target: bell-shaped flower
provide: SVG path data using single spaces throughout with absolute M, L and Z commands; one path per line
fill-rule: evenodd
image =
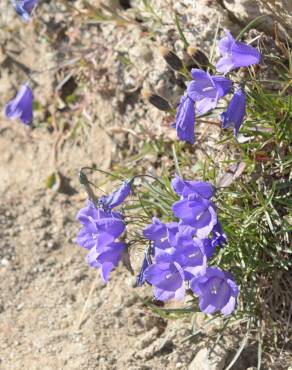
M 175 122 L 173 126 L 176 128 L 178 138 L 182 141 L 185 141 L 194 144 L 195 140 L 194 125 L 195 127 L 195 113 L 194 102 L 188 95 L 182 95 L 181 99 L 177 110 Z
M 152 285 L 154 290 L 154 295 L 157 300 L 166 301 L 172 299 L 180 300 L 184 298 L 185 294 L 185 287 L 184 282 L 185 276 L 182 267 L 173 259 L 173 255 L 163 252 L 156 256 L 156 261 L 145 270 L 144 274 L 146 281 Z
M 5 108 L 5 114 L 7 118 L 12 119 L 20 119 L 23 124 L 28 125 L 31 123 L 33 116 L 33 99 L 32 92 L 28 84 L 24 84 L 19 90 L 15 98 L 8 103 Z
M 190 194 L 196 194 L 196 195 L 206 199 L 210 199 L 214 194 L 215 190 L 212 184 L 208 183 L 209 182 L 197 181 L 193 181 L 185 180 L 176 175 L 175 178 L 172 179 L 171 184 L 175 192 L 183 198 L 187 198 Z
M 161 222 L 158 218 L 154 217 L 151 224 L 147 225 L 143 231 L 143 235 L 149 240 L 153 241 L 153 245 L 155 253 L 154 254 L 160 253 L 162 249 L 170 251 L 172 247 L 170 243 L 170 238 L 177 233 L 178 229 L 178 225 L 176 222 L 166 223 Z
M 236 304 L 238 293 L 238 287 L 231 277 L 229 273 L 223 271 L 219 268 L 215 267 L 208 267 L 206 271 L 205 275 L 196 277 L 191 280 L 190 286 L 194 294 L 199 297 L 199 306 L 202 312 L 209 314 L 212 314 L 218 311 L 225 315 L 229 315 L 234 311 Z
M 118 206 L 127 198 L 131 191 L 133 181 L 124 181 L 122 185 L 116 190 L 114 192 L 107 196 L 100 196 L 98 204 L 103 207 L 104 210 L 108 211 Z
M 173 260 L 177 262 L 181 267 L 184 272 L 184 277 L 185 281 L 189 281 L 195 277 L 204 274 L 206 269 L 207 259 L 204 246 L 201 240 L 197 238 L 192 238 L 187 244 L 185 239 L 185 244 L 181 244 L 179 238 L 177 238 L 178 243 L 173 254 Z
M 89 202 L 87 206 L 79 211 L 77 218 L 82 225 L 83 226 L 77 235 L 76 242 L 82 247 L 89 249 L 93 247 L 100 249 L 111 243 L 122 234 L 125 228 L 125 225 L 122 214 L 118 212 L 106 212 L 99 208 L 95 208 L 92 202 Z
M 228 106 L 226 111 L 221 114 L 222 128 L 228 128 L 232 126 L 234 127 L 234 135 L 237 136 L 243 120 L 246 113 L 246 99 L 244 91 L 242 89 L 238 89 L 234 94 Z
M 229 31 L 225 34 L 227 35 L 219 41 L 219 49 L 222 56 L 216 65 L 216 68 L 218 72 L 226 73 L 233 69 L 240 67 L 245 67 L 259 63 L 261 59 L 261 54 L 257 49 L 246 44 L 235 40 Z
M 197 196 L 191 193 L 187 198 L 180 200 L 176 202 L 172 205 L 172 210 L 175 216 L 180 219 L 179 227 L 187 225 L 193 227 L 196 234 L 198 238 L 202 239 L 208 236 L 217 222 L 217 214 L 213 203 L 203 198 Z
M 189 97 L 195 102 L 195 110 L 198 115 L 202 115 L 213 109 L 217 106 L 218 101 L 230 91 L 233 82 L 228 79 L 221 76 L 211 76 L 209 73 L 199 69 L 192 69 L 191 72 L 193 80 L 189 84 L 187 88 L 187 93 Z
M 23 20 L 27 22 L 30 18 L 30 16 L 34 8 L 36 7 L 38 0 L 15 0 L 13 4 L 18 15 L 20 15 Z
M 124 242 L 114 242 L 109 244 L 105 247 L 101 249 L 95 247 L 91 248 L 91 249 L 86 258 L 88 265 L 95 268 L 100 270 L 102 280 L 106 283 L 109 279 L 109 275 L 112 270 L 117 266 L 121 259 L 124 251 L 127 246 Z

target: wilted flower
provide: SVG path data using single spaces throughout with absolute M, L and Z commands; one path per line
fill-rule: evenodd
M 223 271 L 219 268 L 215 267 L 208 267 L 206 271 L 205 275 L 193 278 L 190 283 L 191 288 L 194 293 L 199 297 L 199 304 L 201 311 L 211 315 L 217 311 L 221 311 L 224 315 L 228 315 L 232 313 L 235 308 L 237 298 L 238 294 L 238 288 L 236 284 L 232 279 L 229 273 Z
M 217 106 L 218 100 L 225 96 L 229 92 L 233 82 L 226 78 L 219 76 L 211 76 L 209 73 L 199 69 L 192 69 L 191 72 L 193 80 L 189 84 L 187 89 L 187 93 L 189 97 L 196 103 L 195 108 L 198 115 L 202 115 L 213 109 Z
M 227 108 L 226 112 L 223 112 L 221 115 L 222 124 L 222 128 L 228 128 L 231 126 L 235 127 L 234 128 L 234 135 L 237 136 L 244 117 L 246 112 L 246 99 L 244 91 L 241 89 L 235 92 Z
M 87 206 L 79 211 L 77 218 L 83 226 L 77 236 L 76 240 L 79 245 L 84 248 L 89 249 L 95 247 L 99 250 L 113 242 L 117 238 L 122 234 L 125 228 L 125 225 L 122 214 L 118 212 L 106 212 L 100 208 L 95 207 L 92 202 L 88 202 Z
M 223 248 L 226 243 L 227 245 L 227 237 L 222 228 L 221 224 L 218 222 L 217 222 L 212 231 L 212 235 L 211 242 L 214 247 L 219 246 L 222 248 Z
M 114 242 L 109 244 L 105 247 L 100 250 L 99 248 L 93 247 L 88 254 L 86 258 L 88 265 L 95 268 L 100 269 L 101 275 L 103 282 L 108 282 L 110 272 L 117 266 L 121 259 L 124 251 L 127 246 L 124 242 Z
M 174 179 L 171 182 L 173 188 L 175 192 L 183 198 L 187 198 L 190 194 L 196 194 L 196 195 L 206 199 L 210 199 L 214 194 L 215 190 L 212 184 L 208 183 L 209 182 L 183 180 L 183 179 L 176 175 Z
M 183 68 L 183 64 L 179 57 L 172 51 L 164 47 L 160 47 L 160 52 L 162 56 L 166 62 L 169 66 L 171 68 L 175 71 L 181 71 Z
M 150 246 L 146 248 L 144 257 L 141 268 L 137 277 L 136 282 L 136 286 L 142 286 L 145 282 L 145 271 L 152 263 L 151 255 L 152 256 L 154 256 L 154 251 L 152 247 Z
M 171 110 L 171 106 L 169 102 L 163 97 L 153 92 L 148 89 L 143 89 L 141 93 L 144 99 L 147 100 L 147 101 L 158 109 L 162 111 L 166 111 L 166 112 Z
M 193 60 L 198 67 L 205 67 L 209 65 L 209 60 L 205 53 L 203 52 L 199 49 L 195 47 L 191 46 L 189 46 L 186 51 L 187 51 L 187 53 Z
M 24 21 L 29 21 L 30 16 L 34 8 L 36 7 L 38 0 L 17 0 L 14 2 L 14 6 L 17 13 L 21 16 Z
M 5 114 L 7 118 L 14 119 L 20 119 L 23 124 L 29 125 L 32 120 L 33 114 L 33 106 L 32 101 L 33 99 L 32 92 L 28 84 L 24 84 L 19 90 L 15 98 L 8 103 L 5 108 Z
M 101 196 L 99 199 L 99 205 L 101 205 L 103 209 L 107 211 L 112 209 L 120 205 L 126 198 L 130 193 L 131 191 L 133 181 L 124 181 L 122 185 L 116 190 L 114 192 L 107 196 Z
M 201 239 L 207 237 L 217 222 L 217 216 L 216 212 L 215 207 L 211 202 L 206 199 L 197 196 L 191 193 L 187 198 L 180 200 L 176 202 L 172 205 L 172 210 L 175 216 L 181 219 L 179 227 L 187 225 L 193 227 L 196 233 L 197 237 Z
M 194 125 L 195 127 L 195 114 L 194 101 L 187 96 L 186 94 L 181 97 L 180 103 L 177 110 L 175 123 L 173 124 L 176 129 L 178 138 L 183 141 L 190 142 L 188 143 L 194 144 L 195 140 Z
M 260 62 L 261 56 L 260 52 L 256 49 L 242 42 L 239 42 L 234 39 L 230 32 L 227 32 L 225 37 L 220 40 L 219 45 L 219 49 L 222 56 L 217 63 L 216 68 L 218 72 L 226 73 L 235 68 L 242 67 L 246 67 Z

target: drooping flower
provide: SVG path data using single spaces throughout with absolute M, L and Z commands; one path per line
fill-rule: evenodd
M 23 20 L 25 21 L 29 21 L 30 17 L 31 14 L 34 8 L 36 7 L 38 0 L 15 0 L 14 4 L 13 4 L 18 15 L 20 15 Z
M 229 315 L 234 311 L 236 304 L 238 293 L 238 288 L 236 284 L 233 280 L 230 274 L 216 267 L 208 267 L 206 271 L 205 275 L 193 278 L 190 283 L 191 290 L 199 297 L 199 304 L 201 311 L 210 314 L 220 311 L 225 315 Z
M 184 298 L 185 294 L 185 289 L 184 280 L 185 278 L 183 270 L 179 264 L 173 260 L 173 255 L 163 252 L 156 256 L 156 261 L 145 270 L 144 275 L 147 282 L 149 282 L 153 286 L 155 298 L 162 301 L 166 301 L 172 299 L 180 300 Z
M 197 181 L 193 181 L 185 180 L 176 175 L 174 179 L 171 182 L 172 187 L 176 193 L 182 197 L 182 198 L 186 198 L 191 194 L 195 194 L 206 199 L 210 199 L 214 194 L 215 190 L 212 184 L 208 183 L 209 182 Z
M 222 56 L 216 65 L 216 68 L 218 72 L 226 73 L 233 69 L 240 67 L 246 67 L 260 62 L 261 56 L 260 52 L 255 48 L 248 45 L 242 42 L 239 42 L 235 40 L 229 31 L 225 34 L 227 35 L 219 41 L 219 49 Z
M 109 279 L 109 275 L 112 270 L 117 266 L 121 259 L 124 251 L 127 246 L 124 242 L 113 242 L 102 248 L 103 249 L 92 247 L 86 258 L 88 265 L 95 268 L 100 269 L 101 276 L 102 280 L 106 283 Z
M 238 89 L 234 94 L 228 106 L 226 111 L 221 114 L 222 128 L 228 128 L 232 126 L 234 127 L 234 135 L 237 136 L 246 112 L 246 99 L 244 91 L 242 89 Z
M 161 222 L 158 218 L 154 217 L 151 224 L 146 226 L 143 231 L 143 235 L 149 240 L 153 241 L 154 253 L 155 255 L 162 250 L 166 250 L 170 251 L 171 246 L 170 242 L 170 238 L 177 233 L 178 229 L 178 224 L 175 222 L 165 223 Z
M 191 193 L 187 198 L 182 199 L 176 202 L 172 206 L 172 210 L 175 216 L 182 220 L 179 223 L 179 228 L 187 226 L 193 227 L 196 234 L 198 238 L 202 239 L 208 236 L 217 222 L 217 214 L 213 203 L 201 197 L 199 197 Z
M 127 198 L 131 191 L 133 181 L 124 181 L 122 185 L 116 190 L 114 192 L 107 196 L 101 196 L 98 203 L 102 206 L 104 210 L 108 211 L 118 206 Z
M 174 126 L 176 129 L 178 138 L 182 141 L 185 141 L 194 144 L 195 140 L 194 125 L 195 127 L 195 114 L 194 101 L 187 95 L 182 95 L 177 111 Z
M 122 214 L 118 212 L 106 212 L 100 208 L 96 208 L 92 202 L 89 202 L 87 206 L 79 211 L 77 218 L 82 225 L 83 226 L 79 232 L 77 236 L 76 241 L 80 246 L 87 249 L 91 249 L 95 247 L 99 250 L 113 242 L 117 238 L 122 234 L 125 228 L 125 225 Z
M 229 92 L 233 82 L 228 79 L 221 76 L 211 76 L 209 73 L 199 69 L 192 69 L 191 72 L 193 80 L 189 84 L 187 88 L 187 93 L 189 97 L 196 103 L 195 108 L 197 114 L 202 115 L 213 109 L 217 106 L 218 101 Z
M 33 99 L 32 92 L 28 84 L 24 84 L 19 90 L 15 98 L 8 103 L 5 108 L 5 114 L 7 118 L 14 119 L 20 119 L 23 124 L 28 125 L 31 123 L 33 116 L 33 105 L 32 103 Z

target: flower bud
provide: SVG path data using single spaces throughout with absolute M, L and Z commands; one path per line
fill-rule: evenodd
M 170 68 L 171 68 L 175 71 L 181 71 L 183 68 L 183 64 L 181 60 L 175 53 L 168 49 L 164 47 L 160 47 L 160 53 Z
M 141 95 L 142 93 L 142 97 L 158 109 L 163 111 L 167 111 L 171 110 L 171 107 L 168 101 L 164 98 L 152 92 L 148 89 L 143 89 Z

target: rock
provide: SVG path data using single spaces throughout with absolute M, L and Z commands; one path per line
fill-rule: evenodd
M 190 364 L 188 368 L 188 370 L 223 370 L 227 358 L 228 352 L 225 348 L 219 346 L 219 345 L 215 347 L 215 348 L 210 357 L 209 354 L 209 350 L 206 348 L 202 348 L 196 355 Z
M 277 23 L 278 33 L 284 42 L 287 38 L 292 43 L 292 2 L 289 0 L 280 0 L 272 1 L 260 0 L 256 1 L 244 0 L 224 0 L 220 1 L 225 9 L 226 9 L 242 23 L 246 25 L 249 22 L 261 15 L 269 15 L 261 24 L 260 29 L 270 34 L 274 34 L 275 30 L 274 24 Z

